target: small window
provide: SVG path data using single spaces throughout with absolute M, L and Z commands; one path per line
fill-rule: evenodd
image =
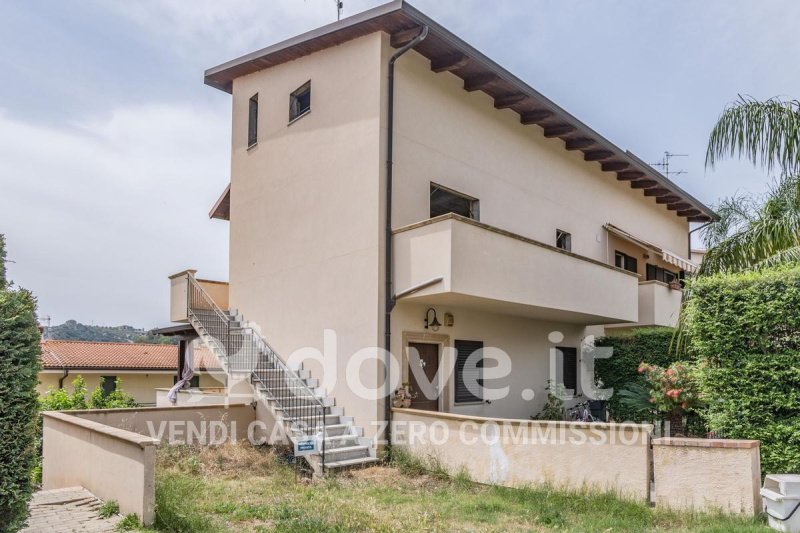
M 248 148 L 257 144 L 258 126 L 258 93 L 250 98 L 249 103 L 248 126 Z
M 618 251 L 615 251 L 615 266 L 622 269 L 635 273 L 637 273 L 638 269 L 638 263 L 637 259 L 633 257 Z
M 430 189 L 430 218 L 450 213 L 454 213 L 475 220 L 479 220 L 479 202 L 478 200 L 438 185 L 431 182 Z
M 455 340 L 454 345 L 456 353 L 456 364 L 454 380 L 455 382 L 455 403 L 468 403 L 481 402 L 480 390 L 476 390 L 476 387 L 483 387 L 482 371 L 483 365 L 483 341 L 473 341 Z M 476 356 L 470 357 L 470 356 L 477 352 Z
M 295 91 L 290 95 L 290 108 L 289 121 L 291 122 L 307 113 L 311 111 L 311 82 L 309 81 Z
M 563 250 L 567 251 L 571 251 L 571 234 L 562 230 L 558 229 L 556 231 L 556 247 Z
M 103 393 L 104 396 L 107 396 L 116 391 L 116 382 L 117 376 L 101 376 L 101 380 Z
M 199 388 L 199 375 L 194 375 L 191 379 L 189 385 L 192 388 Z M 175 385 L 176 384 L 178 380 L 177 376 L 173 376 L 173 385 Z
M 557 347 L 557 349 L 561 355 L 561 376 L 564 387 L 568 391 L 572 391 L 573 394 L 577 394 L 577 349 L 569 347 Z

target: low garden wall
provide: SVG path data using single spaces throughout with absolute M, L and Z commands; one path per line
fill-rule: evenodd
M 719 510 L 730 513 L 756 514 L 761 511 L 761 501 L 759 493 L 761 478 L 759 440 L 694 439 L 688 438 L 660 438 L 653 440 L 653 457 L 655 480 L 655 505 L 678 509 Z
M 610 490 L 624 497 L 645 501 L 649 498 L 650 480 L 650 438 L 652 426 L 644 424 L 615 424 L 497 419 L 405 409 L 393 409 L 392 444 L 418 457 L 433 458 L 453 473 L 464 469 L 475 482 L 514 486 L 549 484 L 558 488 Z
M 248 438 L 248 428 L 255 419 L 255 408 L 250 404 L 234 404 L 230 405 L 200 405 L 165 407 L 69 411 L 70 415 L 155 438 L 172 445 L 183 444 L 220 444 L 227 440 L 240 441 Z
M 116 500 L 122 514 L 135 513 L 145 525 L 152 523 L 154 512 L 155 447 L 160 441 L 142 435 L 60 412 L 43 412 L 43 490 L 80 486 L 86 488 L 103 500 Z
M 200 406 L 64 411 L 43 413 L 43 486 L 45 490 L 78 486 L 84 487 L 103 500 L 117 500 L 122 514 L 135 513 L 146 526 L 153 522 L 155 501 L 155 447 L 161 444 L 182 444 L 213 445 L 248 439 L 248 431 L 256 418 L 255 406 L 248 403 L 225 406 Z

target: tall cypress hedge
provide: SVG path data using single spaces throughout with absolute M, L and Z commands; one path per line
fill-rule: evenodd
M 595 346 L 613 348 L 613 355 L 609 358 L 595 360 L 595 376 L 603 381 L 603 388 L 613 388 L 617 393 L 631 383 L 643 380 L 637 371 L 640 363 L 645 362 L 662 366 L 667 366 L 678 359 L 670 350 L 674 329 L 670 328 L 647 328 L 599 338 L 595 342 Z M 643 421 L 640 413 L 621 404 L 618 396 L 614 394 L 608 401 L 608 408 L 613 419 L 617 421 Z
M 35 312 L 35 299 L 28 291 L 10 288 L 5 281 L 4 238 L 0 234 L 0 531 L 15 532 L 22 528 L 27 518 L 27 505 L 32 491 L 31 473 L 35 463 L 35 455 L 37 396 L 36 389 L 39 368 L 40 338 Z
M 765 473 L 800 472 L 800 267 L 785 267 L 772 270 L 700 278 L 692 284 L 692 296 L 687 307 L 687 325 L 690 347 L 701 362 L 701 387 L 707 404 L 707 416 L 710 428 L 727 438 L 756 439 L 761 441 L 762 468 Z

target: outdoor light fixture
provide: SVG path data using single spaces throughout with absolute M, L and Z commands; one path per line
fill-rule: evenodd
M 424 321 L 425 325 L 425 329 L 432 329 L 433 331 L 437 331 L 441 325 L 438 320 L 435 309 L 430 307 L 426 312 L 425 320 Z M 430 322 L 428 318 L 432 311 L 433 313 L 433 318 Z

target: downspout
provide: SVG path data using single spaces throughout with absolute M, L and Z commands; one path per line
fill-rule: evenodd
M 65 368 L 64 366 L 63 371 L 64 372 L 62 376 L 59 380 L 59 389 L 63 389 L 63 384 L 64 380 L 68 377 L 69 373 L 69 369 Z
M 689 231 L 688 234 L 688 254 L 687 256 L 690 261 L 692 257 L 692 249 L 691 242 L 692 234 L 705 228 L 709 226 L 715 222 L 711 221 L 709 222 Z
M 385 326 L 384 353 L 385 373 L 385 399 L 384 397 L 386 427 L 385 431 L 387 447 L 391 445 L 391 321 L 391 316 L 396 300 L 393 290 L 392 200 L 393 176 L 393 134 L 394 112 L 394 81 L 395 63 L 404 54 L 416 46 L 427 37 L 429 29 L 426 24 L 413 40 L 395 52 L 391 57 L 388 63 L 387 120 L 386 194 L 385 241 Z
M 62 365 L 63 374 L 61 378 L 59 378 L 59 389 L 63 389 L 63 381 L 67 378 L 69 374 L 69 370 L 66 365 L 56 353 L 50 352 L 58 361 Z

